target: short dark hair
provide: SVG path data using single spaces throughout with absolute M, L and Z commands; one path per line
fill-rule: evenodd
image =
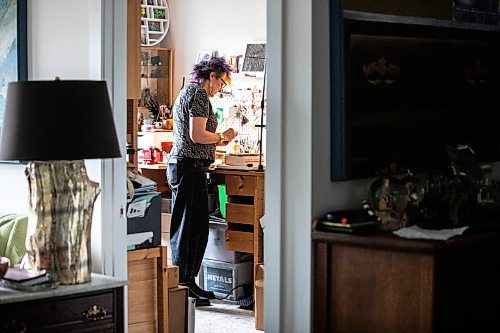
M 199 82 L 202 80 L 209 80 L 211 72 L 215 72 L 216 76 L 221 77 L 225 74 L 229 77 L 231 72 L 231 68 L 225 61 L 224 57 L 213 57 L 208 60 L 201 61 L 193 66 L 193 69 L 191 73 L 191 82 Z

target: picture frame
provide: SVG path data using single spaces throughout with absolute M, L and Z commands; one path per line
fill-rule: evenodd
M 160 32 L 161 30 L 161 26 L 159 22 L 153 21 L 149 21 L 148 23 L 148 27 L 149 31 L 156 32 Z
M 14 81 L 23 81 L 28 79 L 27 44 L 27 0 L 12 0 L 6 2 L 6 6 L 0 7 L 0 16 L 2 19 L 0 22 L 0 32 L 3 42 L 0 46 L 0 134 L 3 123 L 8 83 Z
M 264 42 L 256 42 L 252 43 L 248 43 L 246 49 L 243 62 L 243 66 L 242 71 L 245 72 L 264 72 L 266 63 L 266 48 L 267 44 Z
M 165 9 L 159 8 L 153 8 L 153 18 L 158 19 L 164 19 L 166 18 Z
M 195 63 L 197 64 L 202 61 L 206 61 L 211 59 L 213 57 L 217 57 L 218 55 L 218 51 L 212 50 L 201 50 L 203 51 L 199 51 L 197 59 Z

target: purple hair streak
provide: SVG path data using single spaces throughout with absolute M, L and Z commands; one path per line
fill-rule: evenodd
M 210 73 L 215 72 L 216 76 L 221 77 L 225 74 L 229 79 L 231 71 L 231 67 L 224 61 L 226 60 L 222 57 L 214 57 L 208 60 L 201 61 L 193 66 L 193 69 L 191 73 L 191 82 L 195 83 L 199 83 L 203 80 L 208 80 L 210 77 Z

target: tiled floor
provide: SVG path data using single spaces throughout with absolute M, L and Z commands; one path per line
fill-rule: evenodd
M 212 300 L 212 306 L 200 307 L 195 308 L 195 333 L 263 333 L 255 329 L 254 312 L 250 310 L 246 310 L 240 309 L 238 304 L 224 301 Z

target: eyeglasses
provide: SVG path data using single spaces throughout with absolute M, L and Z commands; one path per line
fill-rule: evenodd
M 222 84 L 221 89 L 225 88 L 227 85 L 225 81 L 223 81 L 225 80 L 221 78 L 223 77 L 219 77 L 222 82 Z

